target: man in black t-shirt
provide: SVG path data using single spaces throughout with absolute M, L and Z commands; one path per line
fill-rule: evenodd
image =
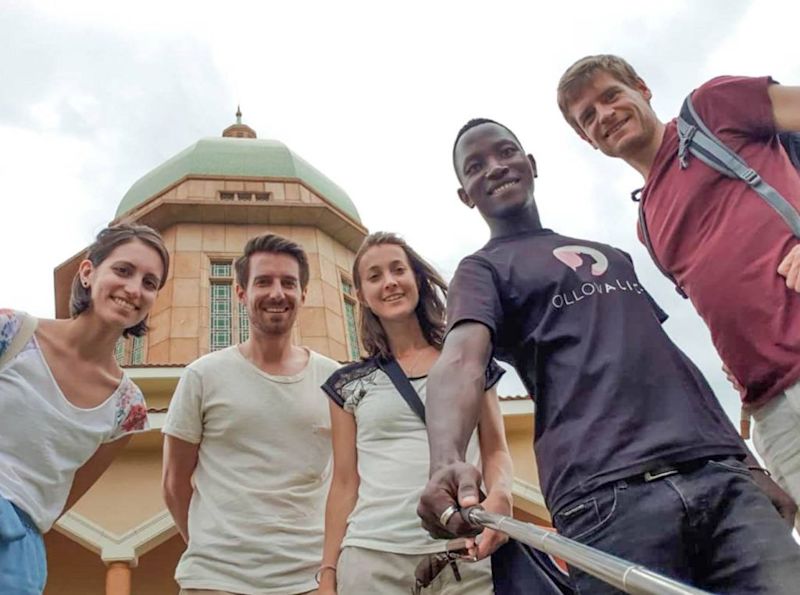
M 476 505 L 480 473 L 464 462 L 465 446 L 476 422 L 485 366 L 492 354 L 512 364 L 536 400 L 535 449 L 542 491 L 559 533 L 711 591 L 791 593 L 800 574 L 800 551 L 764 491 L 789 517 L 792 501 L 758 468 L 701 374 L 660 327 L 666 316 L 640 285 L 628 255 L 610 246 L 560 235 L 541 226 L 533 194 L 536 165 L 510 130 L 490 120 L 473 120 L 460 131 L 454 147 L 454 166 L 462 186 L 458 195 L 467 206 L 477 208 L 491 229 L 491 240 L 461 262 L 449 290 L 448 332 L 442 354 L 428 378 L 428 431 L 431 450 L 431 477 L 418 509 L 428 531 L 439 537 L 468 533 L 470 529 L 458 514 L 439 520 L 449 505 Z M 579 572 L 572 575 L 581 592 L 615 592 L 601 581 Z

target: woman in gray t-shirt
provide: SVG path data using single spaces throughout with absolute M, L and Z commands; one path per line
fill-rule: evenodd
M 423 407 L 416 413 L 401 394 L 388 374 L 411 386 L 424 406 L 427 372 L 439 355 L 444 336 L 446 284 L 437 273 L 396 234 L 374 233 L 366 239 L 357 253 L 352 275 L 361 305 L 361 337 L 369 358 L 341 368 L 322 386 L 330 398 L 334 459 L 334 472 L 327 503 L 325 543 L 320 573 L 320 593 L 355 595 L 360 593 L 407 594 L 415 583 L 414 570 L 420 562 L 435 563 L 434 558 L 446 550 L 447 542 L 433 539 L 421 528 L 416 512 L 418 498 L 427 480 L 429 460 Z M 482 503 L 487 509 L 510 515 L 512 471 L 499 405 L 494 386 L 504 371 L 493 361 L 486 373 L 486 396 L 476 434 L 470 440 L 467 456 L 474 464 L 481 460 L 488 498 Z M 457 570 L 448 567 L 438 574 L 425 593 L 492 593 L 490 554 L 505 540 L 501 534 L 486 530 L 478 542 L 468 541 L 468 556 L 478 561 L 457 564 Z

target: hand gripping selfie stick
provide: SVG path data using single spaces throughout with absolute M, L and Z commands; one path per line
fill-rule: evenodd
M 684 584 L 649 570 L 646 568 L 551 532 L 532 524 L 522 522 L 506 516 L 489 512 L 478 506 L 465 508 L 460 511 L 464 520 L 473 526 L 497 530 L 540 551 L 563 559 L 570 565 L 583 571 L 627 593 L 638 595 L 708 595 L 707 592 Z

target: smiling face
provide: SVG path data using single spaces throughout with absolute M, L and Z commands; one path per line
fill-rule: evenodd
M 607 155 L 627 159 L 635 159 L 638 154 L 657 141 L 659 121 L 650 104 L 652 93 L 642 80 L 638 80 L 635 86 L 630 86 L 614 77 L 611 73 L 599 69 L 567 105 L 569 119 L 582 138 Z
M 534 193 L 535 162 L 531 156 L 526 155 L 514 135 L 503 126 L 493 123 L 483 123 L 467 130 L 459 139 L 454 152 L 454 166 L 462 187 L 459 191 L 459 197 L 469 207 L 475 206 L 487 221 L 518 217 L 522 211 L 535 206 Z
M 89 288 L 91 300 L 91 312 L 105 322 L 122 330 L 134 326 L 143 320 L 151 310 L 163 278 L 166 273 L 159 253 L 152 247 L 136 238 L 116 247 L 105 259 L 96 266 L 88 259 L 81 262 L 79 269 L 80 283 Z
M 282 336 L 290 333 L 297 317 L 297 314 L 305 299 L 305 291 L 301 289 L 300 276 L 300 266 L 297 260 L 289 254 L 279 253 L 256 252 L 249 257 L 249 276 L 246 289 L 237 284 L 236 288 L 239 299 L 246 307 L 252 329 L 271 336 Z
M 359 286 L 358 292 L 361 303 L 383 322 L 402 320 L 414 316 L 419 299 L 419 292 L 415 275 L 405 252 L 401 246 L 387 243 L 371 247 L 361 257 L 358 268 Z

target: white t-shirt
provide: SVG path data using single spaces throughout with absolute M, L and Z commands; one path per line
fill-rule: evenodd
M 330 417 L 327 400 L 319 387 L 340 364 L 312 351 L 305 369 L 293 376 L 273 376 L 252 365 L 235 346 L 201 357 L 186 368 L 170 404 L 163 432 L 199 446 L 198 461 L 193 477 L 193 493 L 189 510 L 189 544 L 176 569 L 176 579 L 182 588 L 220 590 L 249 595 L 302 593 L 316 588 L 314 575 L 320 564 L 324 529 L 324 512 L 331 467 Z
M 333 375 L 323 388 L 334 401 L 355 417 L 358 474 L 360 479 L 357 502 L 350 516 L 342 547 L 351 546 L 402 554 L 427 554 L 444 551 L 447 542 L 431 538 L 421 526 L 416 511 L 421 493 L 428 480 L 429 464 L 429 447 L 426 427 L 395 388 L 387 374 L 371 359 L 346 366 Z M 476 465 L 481 464 L 476 431 L 469 441 L 466 460 Z M 503 371 L 494 361 L 487 370 L 486 381 L 487 391 L 498 381 Z M 409 379 L 424 405 L 426 399 L 427 377 Z
M 138 387 L 124 374 L 116 390 L 101 404 L 89 409 L 76 407 L 67 400 L 57 384 L 36 340 L 33 336 L 16 356 L 0 370 L 0 496 L 12 502 L 29 515 L 42 533 L 47 532 L 63 511 L 76 471 L 103 445 L 130 433 L 147 429 L 147 410 L 143 396 Z M 19 315 L 10 310 L 0 310 L 0 355 L 7 349 L 22 324 Z

